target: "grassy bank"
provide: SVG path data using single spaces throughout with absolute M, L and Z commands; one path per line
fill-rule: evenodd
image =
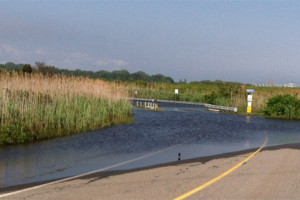
M 145 98 L 154 99 L 173 100 L 194 102 L 207 103 L 218 105 L 231 106 L 236 106 L 240 107 L 243 106 L 247 106 L 245 100 L 245 96 L 246 86 L 237 84 L 210 84 L 212 85 L 189 83 L 191 84 L 183 84 L 153 83 L 146 83 L 142 84 L 138 83 L 127 83 L 128 92 L 130 97 Z M 175 89 L 179 90 L 179 94 L 175 94 Z
M 132 107 L 126 100 L 126 94 L 123 88 L 112 83 L 108 83 L 98 80 L 93 80 L 86 78 L 69 78 L 61 76 L 55 76 L 49 77 L 38 74 L 28 74 L 8 73 L 2 72 L 0 75 L 0 83 L 1 87 L 0 96 L 0 144 L 10 144 L 25 143 L 67 135 L 110 126 L 115 123 L 119 123 L 128 120 L 132 117 Z
M 260 115 L 264 114 L 268 100 L 272 97 L 278 95 L 291 94 L 299 98 L 300 98 L 300 88 L 267 87 L 256 87 L 248 85 L 239 84 L 235 83 L 226 83 L 226 82 L 214 84 L 199 84 L 195 83 L 183 84 L 154 83 L 140 82 L 134 83 L 128 83 L 126 84 L 128 91 L 130 97 L 146 98 L 155 99 L 174 100 L 196 102 L 207 103 L 219 105 L 238 107 L 238 112 L 242 114 L 246 114 L 247 106 L 247 95 L 246 90 L 252 88 L 250 89 L 255 89 L 255 93 L 253 94 L 252 113 Z M 179 89 L 179 94 L 175 96 L 175 89 Z

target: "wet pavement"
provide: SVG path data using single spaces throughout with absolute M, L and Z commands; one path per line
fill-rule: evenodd
M 76 175 L 99 169 L 116 170 L 131 169 L 174 161 L 178 159 L 178 153 L 181 153 L 181 160 L 199 157 L 243 150 L 259 147 L 265 139 L 265 134 L 269 134 L 269 146 L 294 143 L 300 143 L 300 121 L 277 120 L 255 117 L 248 118 L 241 115 L 210 112 L 201 107 L 179 107 L 166 105 L 161 108 L 162 112 L 157 112 L 140 109 L 134 109 L 135 122 L 133 123 L 76 135 L 26 145 L 8 146 L 0 146 L 0 188 L 16 185 L 60 178 Z

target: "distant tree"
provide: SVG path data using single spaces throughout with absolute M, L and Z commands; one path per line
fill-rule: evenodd
M 1 64 L 0 67 L 1 69 L 9 71 L 18 71 L 22 70 L 23 66 L 23 64 L 15 64 L 11 62 L 7 62 L 6 64 Z
M 174 78 L 172 78 L 168 76 L 168 77 L 165 78 L 165 82 L 170 83 L 174 83 L 176 82 L 172 79 Z
M 126 81 L 130 80 L 131 75 L 130 74 L 127 70 L 115 70 L 117 71 L 113 71 L 112 74 L 113 79 L 116 80 Z
M 17 65 L 11 62 L 4 64 L 0 64 L 0 70 L 13 71 L 23 71 L 27 73 L 37 72 L 42 74 L 45 76 L 51 76 L 57 74 L 68 76 L 86 77 L 96 79 L 101 79 L 109 81 L 125 81 L 123 82 L 132 81 L 158 82 L 165 83 L 174 83 L 174 80 L 170 77 L 159 74 L 151 76 L 146 73 L 142 71 L 139 71 L 135 73 L 130 73 L 126 70 L 118 70 L 110 72 L 103 70 L 95 72 L 93 71 L 88 71 L 77 69 L 76 70 L 60 69 L 53 66 L 49 66 L 42 62 L 36 62 L 34 67 L 29 68 L 28 64 L 19 64 Z
M 209 80 L 204 80 L 199 82 L 201 84 L 211 85 L 215 83 Z
M 161 74 L 156 74 L 158 75 L 154 75 L 151 77 L 151 81 L 156 82 L 173 83 L 174 83 L 174 81 L 171 77 L 167 77 Z
M 16 69 L 16 64 L 11 62 L 7 62 L 5 65 L 5 66 L 8 70 L 12 70 Z
M 151 80 L 154 82 L 164 82 L 164 78 L 166 78 L 161 74 L 158 74 L 154 75 L 150 78 L 153 78 Z
M 83 71 L 79 69 L 77 69 L 74 71 L 74 75 L 77 76 L 83 76 Z
M 188 83 L 187 82 L 186 79 L 182 80 L 180 78 L 179 83 L 184 84 Z
M 30 64 L 24 64 L 23 69 L 22 67 L 22 72 L 25 73 L 32 73 L 33 70 Z
M 146 81 L 150 81 L 151 77 L 146 73 L 142 71 L 138 71 L 138 72 L 132 74 L 133 79 L 136 81 L 141 80 Z
M 56 68 L 52 66 L 48 66 L 44 64 L 46 63 L 40 62 L 36 62 L 36 67 L 39 73 L 43 73 L 41 74 L 51 76 L 55 73 L 56 69 L 55 71 Z
M 99 78 L 105 80 L 112 80 L 112 77 L 110 72 L 103 70 L 99 71 L 98 71 L 95 73 L 97 78 Z
M 226 83 L 221 80 L 215 80 L 215 82 L 214 80 L 215 84 L 220 85 L 222 85 Z

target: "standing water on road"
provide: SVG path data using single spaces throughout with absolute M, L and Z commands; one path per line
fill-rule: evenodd
M 265 134 L 269 135 L 269 146 L 292 143 L 300 143 L 300 122 L 294 121 L 266 119 L 259 117 L 253 117 L 231 114 L 209 112 L 200 107 L 176 107 L 169 105 L 161 108 L 163 112 L 157 112 L 138 109 L 134 110 L 135 122 L 131 124 L 121 125 L 105 129 L 26 145 L 10 146 L 0 146 L 0 188 L 22 184 L 49 180 L 76 175 L 99 169 L 116 170 L 130 169 L 175 161 L 179 152 L 181 153 L 181 160 L 249 149 L 258 147 L 265 141 Z

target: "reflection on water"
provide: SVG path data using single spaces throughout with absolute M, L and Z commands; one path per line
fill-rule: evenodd
M 164 112 L 155 112 L 142 110 L 138 109 L 134 110 L 135 123 L 118 126 L 102 130 L 26 145 L 0 147 L 0 186 L 5 187 L 20 184 L 53 179 L 74 175 L 106 167 L 160 150 L 166 148 L 173 147 L 165 151 L 149 157 L 114 168 L 113 170 L 133 168 L 152 165 L 177 160 L 178 151 L 183 159 L 212 155 L 259 147 L 263 142 L 265 138 L 265 131 L 269 136 L 269 141 L 268 145 L 274 145 L 300 142 L 300 123 L 297 121 L 275 120 L 256 117 L 249 118 L 244 116 L 209 112 L 200 107 L 172 107 L 167 105 L 161 108 Z

